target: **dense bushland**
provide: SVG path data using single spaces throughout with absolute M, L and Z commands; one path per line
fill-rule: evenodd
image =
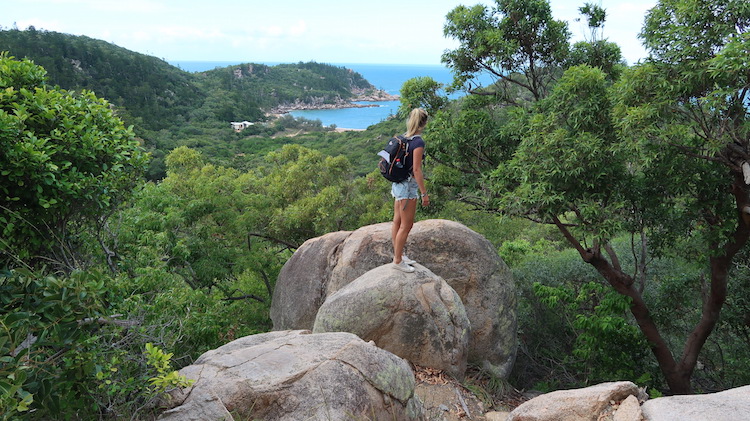
M 618 48 L 601 37 L 602 11 L 592 6 L 581 9 L 593 32 L 591 41 L 570 45 L 566 25 L 553 19 L 546 0 L 498 0 L 493 7 L 458 7 L 448 15 L 444 31 L 461 43 L 443 57 L 470 95 L 450 102 L 439 92 L 443 87 L 428 78 L 411 79 L 402 90 L 403 110 L 417 105 L 429 109 L 427 179 L 434 206 L 418 211 L 418 218 L 449 218 L 463 223 L 490 239 L 516 275 L 519 292 L 519 356 L 509 385 L 546 391 L 615 380 L 632 380 L 655 394 L 713 391 L 750 383 L 750 256 L 746 243 L 747 224 L 738 211 L 749 199 L 740 164 L 748 159 L 747 98 L 747 11 L 730 2 L 731 14 L 717 14 L 719 3 L 688 0 L 663 0 L 649 14 L 643 33 L 653 57 L 629 68 L 621 64 Z M 243 113 L 271 104 L 268 96 L 239 93 L 237 87 L 250 89 L 261 74 L 285 81 L 291 74 L 326 74 L 326 83 L 314 88 L 344 97 L 343 87 L 362 83 L 353 74 L 313 63 L 276 67 L 246 64 L 191 76 L 146 55 L 122 58 L 159 74 L 154 80 L 121 75 L 93 93 L 79 90 L 110 70 L 102 63 L 117 63 L 125 52 L 101 41 L 31 30 L 0 33 L 48 49 L 48 56 L 74 58 L 57 52 L 89 50 L 90 61 L 51 73 L 26 60 L 0 56 L 0 339 L 0 410 L 3 419 L 148 419 L 161 392 L 188 383 L 174 372 L 205 351 L 242 336 L 270 330 L 269 307 L 277 273 L 296 247 L 311 237 L 391 219 L 389 187 L 374 170 L 374 156 L 387 138 L 405 127 L 399 118 L 383 122 L 363 132 L 331 133 L 315 122 L 286 118 L 235 133 L 220 119 L 230 116 L 232 100 L 252 100 Z M 118 83 L 144 88 L 143 108 L 163 106 L 159 92 L 183 92 L 167 108 L 172 126 L 151 126 L 120 96 Z M 478 68 L 493 71 L 499 80 L 492 86 L 469 85 Z M 190 86 L 224 92 L 196 99 Z M 489 390 L 508 386 L 498 379 L 483 379 Z M 305 99 L 295 92 L 277 90 L 278 98 Z M 682 16 L 682 10 L 702 10 L 701 14 Z

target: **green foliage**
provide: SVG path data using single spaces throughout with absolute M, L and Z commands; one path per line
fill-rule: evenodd
M 463 201 L 479 207 L 492 209 L 493 196 L 488 195 L 489 173 L 497 168 L 504 161 L 508 159 L 520 140 L 524 129 L 523 120 L 527 114 L 519 107 L 495 107 L 493 98 L 484 96 L 472 96 L 461 100 L 442 110 L 429 121 L 424 135 L 429 141 L 428 155 L 440 163 L 431 171 L 436 183 L 446 186 L 456 197 L 461 197 Z
M 174 388 L 183 388 L 191 386 L 196 381 L 187 378 L 171 368 L 171 363 L 172 353 L 164 353 L 160 348 L 155 346 L 151 343 L 146 343 L 145 350 L 148 365 L 154 368 L 157 374 L 149 379 L 151 387 L 151 392 L 156 395 L 160 395 Z
M 514 267 L 522 262 L 530 255 L 535 254 L 539 254 L 547 250 L 554 250 L 557 248 L 555 242 L 544 238 L 539 239 L 533 243 L 522 237 L 511 240 L 504 241 L 498 251 L 500 256 L 510 267 Z M 527 228 L 527 232 L 533 229 Z
M 749 159 L 747 73 L 742 66 L 749 60 L 745 30 L 750 24 L 750 7 L 739 1 L 663 0 L 648 13 L 642 36 L 652 55 L 647 61 L 622 73 L 617 47 L 596 38 L 606 13 L 591 4 L 581 8 L 592 29 L 592 42 L 575 47 L 571 55 L 563 48 L 548 50 L 550 40 L 567 41 L 566 36 L 538 36 L 547 29 L 557 35 L 547 1 L 500 2 L 493 12 L 482 6 L 456 8 L 447 18 L 445 33 L 459 40 L 461 47 L 445 54 L 443 59 L 455 70 L 457 83 L 464 83 L 483 70 L 493 72 L 503 83 L 471 92 L 496 99 L 469 110 L 518 107 L 519 111 L 488 122 L 478 118 L 481 127 L 516 127 L 516 138 L 497 140 L 508 143 L 508 153 L 498 160 L 482 159 L 480 152 L 458 159 L 440 144 L 436 181 L 453 189 L 457 196 L 481 209 L 511 214 L 555 225 L 586 262 L 591 264 L 617 292 L 632 298 L 632 311 L 655 351 L 662 373 L 674 393 L 691 393 L 690 382 L 698 351 L 719 321 L 732 259 L 748 242 L 748 228 L 736 210 L 746 206 L 750 195 L 740 165 Z M 682 305 L 691 308 L 690 322 L 681 326 L 685 349 L 673 349 L 675 327 L 667 323 L 657 325 L 648 310 L 659 305 L 642 300 L 652 291 L 646 285 L 653 256 L 680 256 L 706 262 L 709 288 L 695 283 L 697 276 L 674 278 L 689 281 L 690 292 L 680 297 Z M 629 271 L 622 268 L 621 252 L 613 251 L 611 241 L 623 232 L 641 240 L 640 263 Z M 456 118 L 448 113 L 430 128 L 447 139 Z M 505 249 L 514 260 L 528 254 L 528 245 L 511 241 Z M 480 172 L 469 175 L 456 170 L 470 162 Z M 530 93 L 525 97 L 507 89 L 511 84 Z M 701 287 L 711 297 L 694 301 Z M 524 55 L 535 51 L 539 63 Z M 658 287 L 673 284 L 667 276 Z M 544 69 L 533 73 L 533 63 Z M 449 142 L 460 146 L 454 136 Z M 635 280 L 645 283 L 635 288 Z
M 406 117 L 413 108 L 422 108 L 426 110 L 429 115 L 432 115 L 447 103 L 447 97 L 439 95 L 439 91 L 442 89 L 442 85 L 430 77 L 418 77 L 407 80 L 400 89 L 400 99 L 401 105 L 399 109 L 399 115 Z
M 566 64 L 571 67 L 584 64 L 601 69 L 606 74 L 608 79 L 612 81 L 618 80 L 626 67 L 621 52 L 620 48 L 617 44 L 603 40 L 588 42 L 577 42 L 572 47 Z
M 289 145 L 264 157 L 265 166 L 246 172 L 204 163 L 203 157 L 193 150 L 181 146 L 167 156 L 168 176 L 160 184 L 148 184 L 136 193 L 134 204 L 119 215 L 120 224 L 114 228 L 120 268 L 134 280 L 121 285 L 125 300 L 120 309 L 126 314 L 144 312 L 146 325 L 155 326 L 180 322 L 180 330 L 162 338 L 162 342 L 177 355 L 196 357 L 202 352 L 220 345 L 229 338 L 270 330 L 268 314 L 276 276 L 292 250 L 308 239 L 332 231 L 353 229 L 390 218 L 391 206 L 387 185 L 378 174 L 354 178 L 347 160 L 342 157 L 333 158 L 299 146 Z
M 637 326 L 631 322 L 627 316 L 630 305 L 629 299 L 617 293 L 609 287 L 597 282 L 589 282 L 584 284 L 555 287 L 534 283 L 533 288 L 535 294 L 550 310 L 558 312 L 566 320 L 567 328 L 572 330 L 575 338 L 569 361 L 577 374 L 584 379 L 584 385 L 613 379 L 625 379 L 641 383 L 651 378 L 651 374 L 644 371 L 643 361 L 648 358 L 648 347 L 645 339 Z
M 652 56 L 648 62 L 626 73 L 616 87 L 617 101 L 614 113 L 619 128 L 647 157 L 644 163 L 644 174 L 651 183 L 660 185 L 682 195 L 670 212 L 660 212 L 652 221 L 662 232 L 675 231 L 674 216 L 701 238 L 714 249 L 709 254 L 719 253 L 718 247 L 726 243 L 738 224 L 736 208 L 746 201 L 747 193 L 738 164 L 747 159 L 749 137 L 746 71 L 736 68 L 750 57 L 747 49 L 742 48 L 746 38 L 742 29 L 750 25 L 750 10 L 744 2 L 707 2 L 664 0 L 649 12 L 641 35 Z M 743 192 L 737 204 L 736 188 Z M 693 225 L 688 221 L 702 221 Z
M 156 333 L 169 325 L 149 324 L 135 311 L 133 319 L 117 320 L 117 311 L 128 310 L 127 301 L 133 298 L 125 285 L 135 285 L 123 278 L 111 278 L 96 271 L 74 272 L 68 277 L 54 277 L 23 269 L 0 273 L 0 330 L 0 412 L 3 419 L 66 419 L 74 416 L 81 419 L 121 418 L 139 413 L 149 406 L 161 393 L 170 388 L 188 386 L 190 382 L 170 369 L 171 355 L 149 342 L 168 340 L 173 346 L 184 332 L 174 329 L 173 336 Z M 181 298 L 173 291 L 163 291 L 171 302 Z M 161 318 L 161 322 L 176 323 L 177 319 Z M 185 301 L 178 301 L 178 305 L 190 305 Z M 186 323 L 193 322 L 188 318 L 183 318 Z M 142 353 L 145 346 L 148 354 Z M 153 310 L 145 307 L 139 310 Z
M 82 224 L 107 212 L 124 199 L 139 180 L 139 174 L 145 168 L 147 156 L 141 152 L 131 129 L 124 127 L 122 121 L 114 115 L 106 102 L 85 91 L 78 95 L 65 91 L 48 87 L 44 82 L 44 70 L 27 61 L 17 61 L 5 55 L 0 55 L 0 121 L 2 125 L 0 132 L 0 204 L 3 241 L 0 248 L 4 253 L 1 261 L 57 254 L 58 261 L 68 257 L 64 251 L 52 251 L 50 245 L 70 246 L 70 232 L 75 224 Z
M 606 19 L 606 10 L 601 7 L 601 6 L 590 3 L 586 3 L 586 4 L 578 9 L 582 15 L 586 16 L 588 25 L 592 31 L 602 28 Z M 595 33 L 592 33 L 591 39 L 594 40 L 597 38 Z
M 77 399 L 85 393 L 85 385 L 81 383 L 82 378 L 91 367 L 86 359 L 80 345 L 90 340 L 93 336 L 92 321 L 104 313 L 103 300 L 106 294 L 105 284 L 100 274 L 77 272 L 67 279 L 41 275 L 24 269 L 0 273 L 1 307 L 0 314 L 0 354 L 4 356 L 0 360 L 0 410 L 6 419 L 22 415 L 33 409 L 38 414 L 54 415 L 86 404 Z
M 568 67 L 586 64 L 592 67 L 597 67 L 603 71 L 607 76 L 609 80 L 614 81 L 619 78 L 626 65 L 621 53 L 619 46 L 602 38 L 602 33 L 606 18 L 606 10 L 600 6 L 591 3 L 587 3 L 579 8 L 579 12 L 586 18 L 590 32 L 590 38 L 583 42 L 576 42 L 572 47 L 567 62 Z
M 586 227 L 602 236 L 616 234 L 621 229 L 615 216 L 623 209 L 622 200 L 615 195 L 630 181 L 626 167 L 627 151 L 614 140 L 614 130 L 609 115 L 610 103 L 605 76 L 601 71 L 584 65 L 568 69 L 549 97 L 541 106 L 549 111 L 535 115 L 529 122 L 528 133 L 515 151 L 512 160 L 499 167 L 495 173 L 497 183 L 495 189 L 500 196 L 499 206 L 518 215 L 526 215 L 536 220 L 549 220 L 549 216 L 568 213 L 566 218 L 577 226 Z
M 692 83 L 696 81 L 694 72 L 699 69 L 693 65 L 713 58 L 720 47 L 734 40 L 744 32 L 750 20 L 750 9 L 745 1 L 739 0 L 712 0 L 708 1 L 692 0 L 663 0 L 648 12 L 641 36 L 654 59 L 675 66 L 675 70 L 684 71 L 689 78 L 684 82 Z
M 575 251 L 546 248 L 537 252 L 528 252 L 512 266 L 519 290 L 519 334 L 521 350 L 511 379 L 515 387 L 553 389 L 577 387 L 613 380 L 628 380 L 651 387 L 662 387 L 662 381 L 657 365 L 641 332 L 629 312 L 629 299 L 617 293 L 599 280 L 599 275 L 582 261 Z M 677 270 L 685 270 L 678 260 L 658 261 L 651 275 L 657 284 L 662 281 L 662 277 Z M 630 268 L 635 262 L 623 252 L 623 264 Z M 619 239 L 614 245 L 621 253 L 628 244 Z M 674 302 L 664 298 L 664 311 Z M 670 317 L 680 319 L 673 310 Z

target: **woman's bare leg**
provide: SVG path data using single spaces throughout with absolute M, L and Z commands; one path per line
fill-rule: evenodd
M 394 203 L 394 220 L 392 228 L 392 238 L 394 253 L 393 263 L 397 264 L 401 263 L 401 261 L 405 245 L 410 231 L 413 226 L 417 205 L 417 199 L 403 199 Z
M 396 239 L 398 232 L 400 228 L 401 220 L 401 213 L 400 211 L 402 207 L 400 201 L 394 201 L 394 212 L 392 228 L 391 237 L 392 235 L 392 244 L 395 250 L 396 243 Z M 401 262 L 401 258 L 399 255 L 397 260 L 394 251 L 394 258 L 393 262 L 397 264 Z

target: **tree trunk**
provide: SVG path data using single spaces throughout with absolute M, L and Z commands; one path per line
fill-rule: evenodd
M 621 269 L 618 264 L 613 264 L 604 257 L 598 247 L 594 249 L 585 249 L 558 218 L 554 218 L 554 223 L 569 242 L 577 249 L 583 260 L 593 266 L 617 292 L 631 298 L 631 311 L 640 329 L 651 344 L 651 348 L 672 394 L 692 394 L 691 378 L 701 350 L 718 321 L 721 310 L 726 300 L 728 275 L 734 256 L 747 243 L 750 236 L 750 227 L 742 218 L 743 208 L 747 205 L 746 201 L 747 193 L 741 184 L 736 182 L 733 188 L 738 211 L 736 230 L 724 246 L 714 244 L 710 249 L 710 287 L 707 295 L 704 299 L 700 320 L 687 338 L 680 361 L 676 362 L 673 355 L 654 322 L 638 288 L 636 288 L 635 280 Z
M 595 268 L 617 292 L 631 298 L 631 312 L 644 335 L 651 345 L 651 349 L 670 389 L 673 394 L 692 394 L 690 379 L 695 362 L 689 368 L 681 363 L 677 364 L 671 351 L 660 333 L 658 328 L 651 317 L 650 312 L 639 291 L 636 287 L 634 280 L 631 276 L 613 267 L 608 260 L 598 252 L 589 250 L 584 260 Z
M 648 309 L 632 277 L 621 270 L 618 264 L 615 268 L 602 254 L 599 247 L 592 249 L 585 249 L 558 218 L 554 217 L 553 222 L 568 241 L 579 253 L 584 261 L 594 267 L 602 276 L 618 293 L 630 297 L 632 300 L 630 309 L 642 332 L 651 345 L 651 349 L 672 393 L 677 394 L 688 394 L 692 392 L 690 383 L 691 367 L 687 375 L 684 370 L 686 366 L 678 366 L 666 342 L 661 335 L 658 328 L 651 317 Z M 614 254 L 614 250 L 609 252 Z

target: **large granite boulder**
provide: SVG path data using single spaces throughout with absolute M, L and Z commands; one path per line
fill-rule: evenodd
M 191 387 L 171 392 L 166 411 L 161 414 L 160 420 L 199 421 L 252 419 L 275 420 L 297 420 L 314 419 L 337 420 L 366 419 L 411 420 L 421 417 L 422 405 L 414 395 L 415 377 L 408 362 L 349 333 L 334 333 L 312 334 L 308 331 L 280 331 L 240 338 L 221 347 L 203 354 L 195 363 L 180 370 L 180 374 L 196 381 Z
M 513 410 L 508 417 L 506 421 L 599 421 L 608 413 L 613 412 L 613 403 L 619 403 L 632 395 L 637 396 L 639 392 L 638 387 L 631 382 L 620 382 L 604 383 L 580 389 L 566 390 L 559 390 L 538 396 L 522 404 Z
M 750 420 L 750 385 L 710 394 L 673 396 L 658 398 L 646 401 L 642 406 L 643 416 L 646 421 L 727 421 Z
M 406 246 L 409 256 L 444 280 L 457 292 L 463 303 L 471 326 L 468 361 L 477 363 L 502 379 L 508 376 L 515 360 L 516 350 L 516 296 L 515 283 L 511 272 L 488 240 L 461 224 L 446 220 L 428 220 L 415 223 Z M 367 272 L 392 261 L 391 226 L 390 222 L 363 227 L 353 232 L 336 232 L 312 239 L 303 244 L 282 268 L 274 291 L 271 314 L 275 330 L 298 329 L 312 329 L 318 309 L 329 296 Z
M 538 396 L 520 405 L 509 414 L 506 421 L 600 421 L 604 420 L 619 421 L 729 421 L 750 420 L 750 385 L 711 394 L 668 396 L 649 400 L 646 392 L 630 382 L 613 382 L 600 384 L 582 389 L 560 390 Z
M 271 317 L 273 321 L 275 330 L 300 329 L 312 329 L 318 309 L 326 299 L 328 292 L 328 282 L 332 270 L 336 264 L 338 250 L 351 233 L 344 231 L 339 231 L 308 240 L 300 247 L 296 251 L 282 269 L 277 281 L 272 298 Z
M 354 333 L 367 342 L 371 340 L 378 346 L 418 365 L 442 370 L 461 380 L 466 372 L 470 325 L 463 305 L 457 293 L 442 279 L 423 266 L 415 264 L 416 272 L 407 274 L 387 264 L 369 271 L 329 296 L 318 311 L 313 330 L 314 333 L 343 331 Z

